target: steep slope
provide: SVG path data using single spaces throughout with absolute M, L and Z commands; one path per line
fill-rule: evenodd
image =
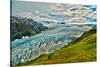
M 11 29 L 10 28 L 11 32 L 10 30 L 11 36 L 11 41 L 16 39 L 20 39 L 24 36 L 31 36 L 41 32 L 47 30 L 47 27 L 43 26 L 43 24 L 36 22 L 33 20 L 29 18 L 24 18 L 12 16 L 10 18 L 11 23 L 10 21 Z
M 50 54 L 49 55 L 45 54 L 44 54 L 33 60 L 32 61 L 21 64 L 18 64 L 18 66 L 23 65 L 30 65 L 45 64 L 51 64 L 64 63 L 68 63 L 79 62 L 83 62 L 96 61 L 96 29 L 91 29 L 90 31 L 86 32 L 79 38 L 74 41 L 75 42 L 70 43 L 70 45 L 69 46 L 65 46 L 65 47 Z

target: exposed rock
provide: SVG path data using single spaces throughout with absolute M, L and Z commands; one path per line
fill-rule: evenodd
M 11 24 L 11 27 L 10 31 L 11 29 L 10 35 L 11 33 L 11 41 L 16 39 L 20 39 L 24 36 L 31 36 L 46 30 L 49 29 L 47 27 L 43 26 L 43 24 L 36 22 L 33 20 L 29 18 L 24 18 L 12 16 L 10 19 L 11 19 L 10 26 Z

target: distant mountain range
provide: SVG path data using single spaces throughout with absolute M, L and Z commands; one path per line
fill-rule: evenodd
M 15 40 L 16 39 L 20 39 L 24 36 L 31 36 L 39 33 L 48 29 L 47 27 L 43 26 L 43 24 L 37 22 L 29 18 L 25 18 L 12 16 L 10 18 L 11 23 L 10 21 L 10 25 L 11 27 L 10 30 L 11 30 L 10 33 L 11 37 L 11 41 Z

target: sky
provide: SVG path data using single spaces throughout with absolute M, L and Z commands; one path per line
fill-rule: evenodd
M 35 20 L 36 21 L 42 22 L 43 21 L 50 21 L 57 22 L 61 21 L 73 23 L 73 22 L 76 23 L 95 23 L 96 21 L 96 6 L 94 5 L 85 5 L 73 4 L 69 4 L 53 3 L 43 3 L 39 2 L 23 1 L 12 1 L 12 7 L 11 5 L 12 9 L 12 16 L 18 16 L 31 18 Z

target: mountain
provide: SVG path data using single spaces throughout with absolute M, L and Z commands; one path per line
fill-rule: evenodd
M 37 22 L 29 18 L 25 18 L 12 16 L 10 18 L 11 23 L 10 21 L 11 28 L 9 29 L 11 30 L 10 33 L 11 37 L 11 41 L 15 40 L 16 39 L 20 39 L 24 36 L 31 36 L 42 32 L 43 31 L 47 30 L 48 28 L 44 26 L 43 25 L 43 24 Z
M 69 45 L 62 48 L 61 49 L 54 52 L 50 54 L 43 54 L 41 55 L 37 58 L 33 60 L 25 62 L 26 63 L 19 64 L 16 66 L 26 65 L 30 65 L 45 64 L 51 64 L 64 63 L 68 63 L 79 62 L 83 62 L 96 61 L 96 29 L 94 28 L 86 32 L 80 37 L 73 41 L 74 42 L 69 43 Z

